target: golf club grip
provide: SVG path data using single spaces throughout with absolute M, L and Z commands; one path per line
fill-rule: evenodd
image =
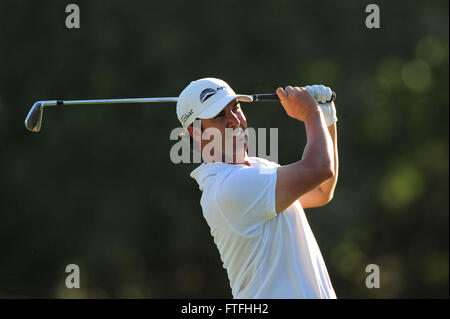
M 254 101 L 256 102 L 263 101 L 279 101 L 279 99 L 277 94 L 253 94 L 252 96 Z M 335 101 L 336 99 L 336 94 L 333 90 L 331 101 Z M 330 102 L 329 100 L 328 102 Z

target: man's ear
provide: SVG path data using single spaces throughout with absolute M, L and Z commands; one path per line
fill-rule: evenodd
M 193 126 L 192 124 L 187 127 L 187 129 L 190 135 L 193 139 L 199 141 L 200 143 L 202 134 L 201 123 L 198 119 L 194 121 Z
M 190 126 L 187 126 L 187 131 L 188 131 L 190 136 L 193 137 L 193 129 L 192 125 L 188 125 Z

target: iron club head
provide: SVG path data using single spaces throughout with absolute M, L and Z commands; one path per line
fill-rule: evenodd
M 40 100 L 33 105 L 33 106 L 29 112 L 25 120 L 25 125 L 27 129 L 33 132 L 39 132 L 41 128 L 42 121 L 43 115 L 43 106 Z

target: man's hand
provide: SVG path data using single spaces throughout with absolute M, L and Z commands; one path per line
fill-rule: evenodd
M 319 111 L 319 106 L 316 101 L 307 89 L 303 87 L 297 87 L 287 86 L 286 89 L 278 88 L 276 92 L 278 96 L 283 107 L 289 116 L 296 119 L 300 121 L 306 122 L 310 115 L 318 111 Z
M 332 100 L 332 90 L 328 87 L 323 86 L 325 85 L 313 85 L 311 86 L 305 86 L 305 90 L 306 88 L 318 103 L 325 103 Z
M 332 100 L 331 102 L 323 103 L 319 103 L 319 105 L 324 115 L 325 120 L 327 127 L 331 126 L 332 125 L 336 122 L 337 122 L 336 108 L 334 103 Z
M 337 122 L 336 110 L 335 105 L 333 101 L 331 101 L 332 97 L 332 90 L 328 87 L 321 85 L 313 85 L 311 86 L 306 86 L 305 89 L 307 89 L 315 99 L 315 100 L 319 102 L 319 105 L 324 115 L 325 121 L 327 126 L 330 126 Z

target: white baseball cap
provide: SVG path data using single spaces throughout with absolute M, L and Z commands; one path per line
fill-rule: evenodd
M 237 99 L 243 102 L 252 102 L 253 100 L 252 96 L 246 95 L 237 95 L 225 81 L 215 78 L 203 78 L 192 82 L 179 95 L 176 108 L 177 116 L 183 127 L 185 128 L 193 123 L 196 118 L 205 119 L 213 118 L 223 110 L 232 100 Z

